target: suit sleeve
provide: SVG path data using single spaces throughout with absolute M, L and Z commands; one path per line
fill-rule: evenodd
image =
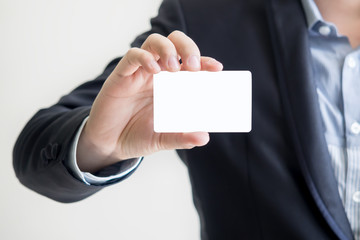
M 67 95 L 62 97 L 57 104 L 37 112 L 26 125 L 20 134 L 15 144 L 13 151 L 13 166 L 17 177 L 22 184 L 38 193 L 57 201 L 67 203 L 81 200 L 95 193 L 106 186 L 101 186 L 87 185 L 73 176 L 66 163 L 69 158 L 71 143 L 78 129 L 82 122 L 89 114 L 91 106 L 96 96 L 100 90 L 105 80 L 115 67 L 120 59 L 120 58 L 113 60 L 106 68 L 102 74 L 92 81 L 87 82 L 78 87 Z M 136 47 L 140 47 L 144 40 L 152 33 L 157 33 L 166 36 L 175 30 L 186 32 L 183 14 L 178 0 L 165 0 L 161 5 L 157 17 L 151 19 L 151 29 L 137 37 L 131 46 Z M 117 170 L 116 164 L 97 173 L 99 176 L 111 173 L 112 169 Z M 117 182 L 123 180 L 118 178 Z

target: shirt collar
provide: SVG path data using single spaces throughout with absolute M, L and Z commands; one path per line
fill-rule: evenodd
M 321 35 L 337 37 L 343 37 L 338 32 L 337 28 L 333 23 L 325 21 L 322 16 L 314 0 L 301 0 L 305 14 L 308 26 L 308 30 L 311 32 L 314 32 Z M 325 32 L 321 33 L 324 29 L 323 26 L 326 26 Z
M 317 6 L 314 1 L 315 0 L 301 0 L 305 14 L 308 26 L 308 29 L 311 30 L 317 22 L 324 22 L 324 21 L 320 12 Z

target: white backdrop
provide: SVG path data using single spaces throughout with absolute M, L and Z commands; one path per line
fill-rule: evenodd
M 149 239 L 179 239 L 184 240 L 199 239 L 199 223 L 191 198 L 191 191 L 186 169 L 174 152 L 163 152 L 149 156 L 131 178 L 114 186 L 110 187 L 83 201 L 70 204 L 61 204 L 34 193 L 21 185 L 15 177 L 12 167 L 12 149 L 17 136 L 24 125 L 39 108 L 48 106 L 56 102 L 59 98 L 84 81 L 92 79 L 99 74 L 110 60 L 125 53 L 131 41 L 136 35 L 149 28 L 149 18 L 155 15 L 161 0 L 33 0 L 0 0 L 0 104 L 1 108 L 0 127 L 0 239 L 4 240 L 25 239 L 29 240 L 56 239 L 124 239 L 128 240 Z

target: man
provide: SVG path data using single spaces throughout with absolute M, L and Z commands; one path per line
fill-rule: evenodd
M 251 1 L 229 0 L 164 0 L 157 17 L 152 20 L 152 29 L 137 38 L 129 51 L 121 60 L 115 59 L 96 80 L 83 84 L 50 108 L 39 111 L 21 133 L 14 150 L 14 167 L 20 181 L 31 189 L 56 200 L 66 202 L 81 200 L 108 185 L 128 177 L 141 162 L 141 156 L 165 149 L 176 149 L 188 168 L 193 189 L 195 205 L 200 215 L 202 239 L 360 239 L 360 150 L 359 146 L 360 112 L 354 103 L 358 102 L 360 51 L 357 47 L 360 42 L 360 2 L 353 0 L 344 1 L 306 0 L 255 0 Z M 203 133 L 171 134 L 157 134 L 153 132 L 152 115 L 152 75 L 161 71 L 220 71 L 223 67 L 227 70 L 250 70 L 253 75 L 253 120 L 251 134 L 211 134 Z

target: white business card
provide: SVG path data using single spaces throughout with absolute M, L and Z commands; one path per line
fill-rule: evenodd
M 193 72 L 179 71 L 181 72 L 161 72 L 154 75 L 153 85 L 154 97 L 154 131 L 166 133 L 173 132 L 249 132 L 251 128 L 252 96 L 252 79 L 251 72 L 247 71 Z

